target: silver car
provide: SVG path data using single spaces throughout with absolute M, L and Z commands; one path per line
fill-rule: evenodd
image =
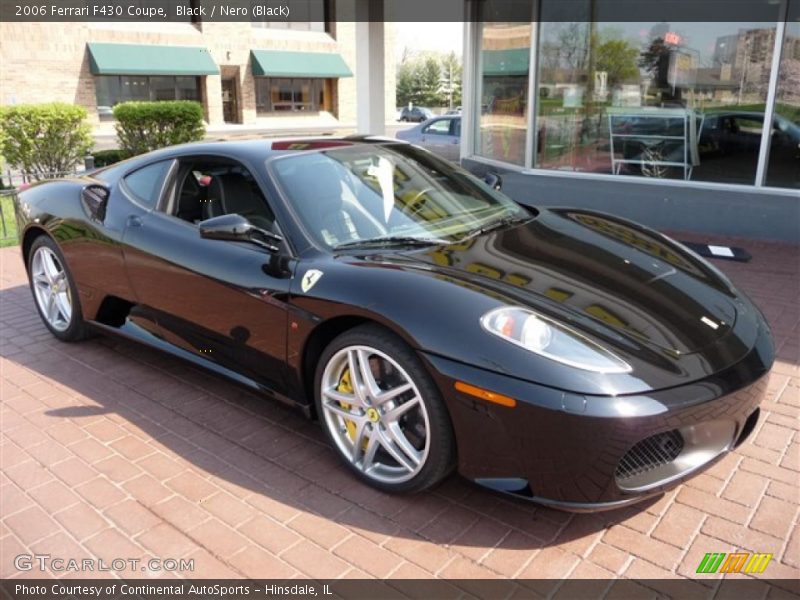
M 460 159 L 461 116 L 444 116 L 430 119 L 416 126 L 396 133 L 396 138 L 421 146 L 449 160 L 456 161 Z

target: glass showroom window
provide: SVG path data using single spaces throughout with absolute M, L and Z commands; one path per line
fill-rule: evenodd
M 324 98 L 325 80 L 309 78 L 256 78 L 256 103 L 258 112 L 316 112 L 324 109 Z
M 181 100 L 190 100 L 200 102 L 202 101 L 200 87 L 200 78 L 196 77 L 183 76 L 175 78 L 176 99 Z
M 488 158 L 520 165 L 525 164 L 528 105 L 528 89 L 530 68 L 530 44 L 532 27 L 530 23 L 485 23 L 481 29 L 479 68 L 479 103 L 480 109 L 476 134 L 476 154 Z
M 754 184 L 756 175 L 776 30 L 776 23 L 694 22 L 655 23 L 651 22 L 541 22 L 539 32 L 535 165 L 540 168 L 690 180 Z
M 151 98 L 155 101 L 176 100 L 175 83 L 175 77 L 151 77 L 149 80 L 149 89 Z
M 101 119 L 108 119 L 113 118 L 112 109 L 118 102 L 133 101 L 190 100 L 201 101 L 200 86 L 200 77 L 176 76 L 131 76 L 103 75 L 95 77 L 97 108 Z
M 800 188 L 800 24 L 797 20 L 800 15 L 790 16 L 786 28 L 779 70 L 775 109 L 766 178 L 766 185 L 773 186 Z M 800 8 L 796 2 L 793 6 Z

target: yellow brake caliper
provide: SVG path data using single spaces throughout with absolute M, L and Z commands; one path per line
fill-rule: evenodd
M 351 381 L 349 367 L 343 372 L 336 390 L 339 392 L 346 394 L 353 394 L 354 390 Z M 345 421 L 345 425 L 347 429 L 347 434 L 351 441 L 354 441 L 356 436 L 357 426 L 354 421 L 346 419 Z M 351 407 L 350 403 L 340 402 L 340 404 L 345 410 L 349 410 Z M 366 449 L 368 441 L 365 439 L 363 442 L 363 448 Z

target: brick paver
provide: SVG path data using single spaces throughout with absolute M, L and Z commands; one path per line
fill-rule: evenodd
M 692 576 L 703 553 L 740 550 L 774 553 L 768 572 L 777 577 L 799 577 L 800 431 L 800 261 L 798 247 L 735 240 L 754 254 L 752 263 L 716 263 L 757 302 L 773 326 L 778 358 L 758 428 L 748 442 L 707 472 L 656 501 L 618 511 L 591 515 L 562 513 L 494 495 L 454 476 L 430 494 L 393 498 L 357 483 L 326 448 L 320 431 L 294 413 L 165 356 L 117 339 L 99 337 L 77 345 L 62 344 L 51 337 L 37 317 L 17 248 L 0 249 L 0 529 L 0 576 L 26 576 L 13 568 L 13 557 L 20 553 L 48 552 L 63 558 L 191 558 L 202 576 L 239 577 L 647 577 Z

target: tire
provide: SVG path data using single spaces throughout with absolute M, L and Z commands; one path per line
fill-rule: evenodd
M 667 157 L 663 147 L 659 145 L 649 146 L 643 145 L 639 155 L 646 162 L 642 162 L 640 166 L 640 174 L 645 177 L 665 179 L 676 177 L 680 170 L 674 167 L 657 164 L 664 161 L 668 158 Z
M 440 482 L 454 467 L 456 460 L 455 440 L 449 415 L 437 387 L 412 349 L 395 335 L 376 325 L 364 325 L 345 332 L 331 342 L 320 357 L 315 376 L 315 403 L 320 422 L 330 442 L 344 462 L 361 480 L 382 491 L 398 493 L 419 492 L 430 488 Z M 361 365 L 367 365 L 368 371 L 361 370 Z M 357 372 L 355 379 L 350 375 L 353 370 Z
M 44 324 L 55 337 L 65 342 L 74 342 L 87 338 L 87 328 L 83 318 L 78 294 L 74 279 L 61 251 L 53 239 L 46 235 L 41 235 L 33 241 L 28 257 L 28 269 L 29 283 L 37 310 Z

